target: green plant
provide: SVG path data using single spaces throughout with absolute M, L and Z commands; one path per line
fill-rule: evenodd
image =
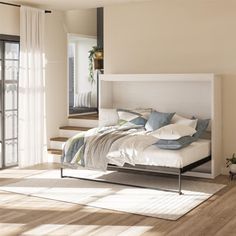
M 93 84 L 95 82 L 94 75 L 94 65 L 93 61 L 97 52 L 101 52 L 103 51 L 102 48 L 100 48 L 96 46 L 94 46 L 89 52 L 89 57 L 88 55 L 89 63 L 89 74 L 88 79 L 91 84 Z
M 226 161 L 226 166 L 228 167 L 232 164 L 236 164 L 236 157 L 234 152 L 231 158 L 227 158 Z

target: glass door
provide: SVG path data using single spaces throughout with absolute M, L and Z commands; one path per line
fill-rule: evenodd
M 11 167 L 17 165 L 18 161 L 17 155 L 18 153 L 18 92 L 19 70 L 19 42 L 15 41 L 7 40 L 0 40 L 1 54 L 1 64 L 0 68 L 1 72 L 0 86 L 1 90 L 1 111 L 0 109 L 1 117 L 1 168 Z

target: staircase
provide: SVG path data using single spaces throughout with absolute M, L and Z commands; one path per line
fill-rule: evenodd
M 79 133 L 79 132 L 83 132 L 98 126 L 98 114 L 89 114 L 87 115 L 79 115 L 69 116 L 68 119 L 68 125 L 66 126 L 59 127 L 59 136 L 50 138 L 50 147 L 48 150 L 48 162 L 53 162 L 60 163 L 61 161 L 62 150 L 65 143 L 69 138 Z

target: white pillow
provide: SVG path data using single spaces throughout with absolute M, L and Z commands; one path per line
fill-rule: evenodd
M 189 126 L 195 129 L 196 129 L 197 125 L 197 121 L 199 120 L 195 119 L 189 119 L 181 116 L 177 114 L 175 114 L 172 119 L 171 122 L 171 124 L 177 124 Z
M 152 132 L 151 135 L 159 139 L 170 140 L 176 140 L 182 137 L 187 136 L 191 136 L 196 133 L 196 131 L 195 129 L 191 127 L 186 125 L 175 124 L 171 124 L 166 126 L 165 126 L 157 130 Z
M 99 127 L 110 126 L 117 125 L 118 123 L 119 117 L 116 109 L 99 109 Z

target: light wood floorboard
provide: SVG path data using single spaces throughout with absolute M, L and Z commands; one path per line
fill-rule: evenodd
M 226 184 L 228 186 L 222 190 L 211 198 L 181 218 L 177 221 L 171 221 L 131 214 L 96 208 L 83 206 L 76 204 L 57 201 L 0 191 L 0 236 L 9 235 L 80 235 L 85 236 L 89 235 L 116 236 L 138 236 L 136 235 L 155 236 L 165 235 L 172 236 L 211 236 L 215 235 L 219 236 L 236 235 L 236 181 L 229 182 L 227 176 L 220 176 L 213 180 L 202 180 Z M 22 180 L 22 178 L 44 172 L 58 167 L 57 165 L 49 164 L 44 164 L 21 170 L 16 168 L 0 171 L 0 185 L 17 182 Z

